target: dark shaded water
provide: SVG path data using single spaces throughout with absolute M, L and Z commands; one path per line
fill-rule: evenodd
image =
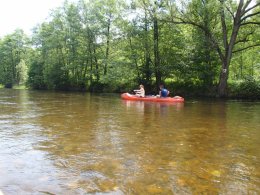
M 166 104 L 124 101 L 120 99 L 119 95 L 99 95 L 75 93 L 61 93 L 21 90 L 11 90 L 1 89 L 0 95 L 0 189 L 5 195 L 20 194 L 134 194 L 260 194 L 260 102 L 214 101 L 187 101 L 183 104 Z

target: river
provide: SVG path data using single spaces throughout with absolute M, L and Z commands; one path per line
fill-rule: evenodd
M 260 102 L 201 100 L 188 100 L 184 103 L 169 104 L 127 101 L 121 100 L 119 94 L 96 94 L 69 92 L 58 92 L 0 89 L 0 190 L 6 195 L 29 194 L 64 194 L 68 195 L 87 194 L 119 194 L 215 194 L 260 194 Z

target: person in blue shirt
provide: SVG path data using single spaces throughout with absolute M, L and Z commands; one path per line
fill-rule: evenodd
M 164 85 L 160 85 L 159 88 L 160 88 L 159 95 L 161 97 L 167 97 L 169 95 L 170 91 L 168 91 L 168 90 L 164 88 Z

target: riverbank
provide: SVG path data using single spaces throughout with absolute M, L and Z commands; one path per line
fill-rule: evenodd
M 219 99 L 217 92 L 217 85 L 207 86 L 203 84 L 188 82 L 178 82 L 166 82 L 165 84 L 166 88 L 170 91 L 170 96 L 174 96 L 178 95 L 187 98 L 206 98 Z M 230 82 L 229 85 L 227 95 L 224 99 L 231 99 L 254 100 L 260 100 L 260 82 L 252 79 L 248 79 L 243 81 L 235 82 Z M 104 93 L 119 93 L 130 92 L 135 89 L 137 85 L 131 84 L 124 86 L 113 86 L 109 84 L 95 84 L 95 85 L 81 89 L 74 88 L 62 89 L 42 89 L 45 90 L 68 91 L 79 91 L 83 92 Z M 158 94 L 157 88 L 153 84 L 152 87 L 146 86 L 146 94 L 154 95 Z M 15 89 L 31 89 L 24 85 L 13 85 L 12 88 Z M 0 88 L 4 88 L 4 85 L 0 85 Z
M 25 85 L 14 85 L 10 88 L 15 89 L 30 89 Z M 0 89 L 3 88 L 5 88 L 5 86 L 1 84 L 0 85 Z

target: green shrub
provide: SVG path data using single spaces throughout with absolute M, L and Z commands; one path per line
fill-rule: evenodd
M 188 97 L 186 96 L 195 97 L 215 97 L 216 95 L 216 87 L 214 86 L 205 86 L 202 82 L 192 81 L 177 81 L 173 82 L 170 82 L 166 83 L 166 88 L 171 91 L 171 96 L 179 95 L 181 96 Z
M 231 83 L 229 85 L 230 91 L 229 96 L 234 97 L 246 99 L 260 99 L 260 82 L 255 80 L 254 78 L 250 77 L 246 78 L 243 81 Z

